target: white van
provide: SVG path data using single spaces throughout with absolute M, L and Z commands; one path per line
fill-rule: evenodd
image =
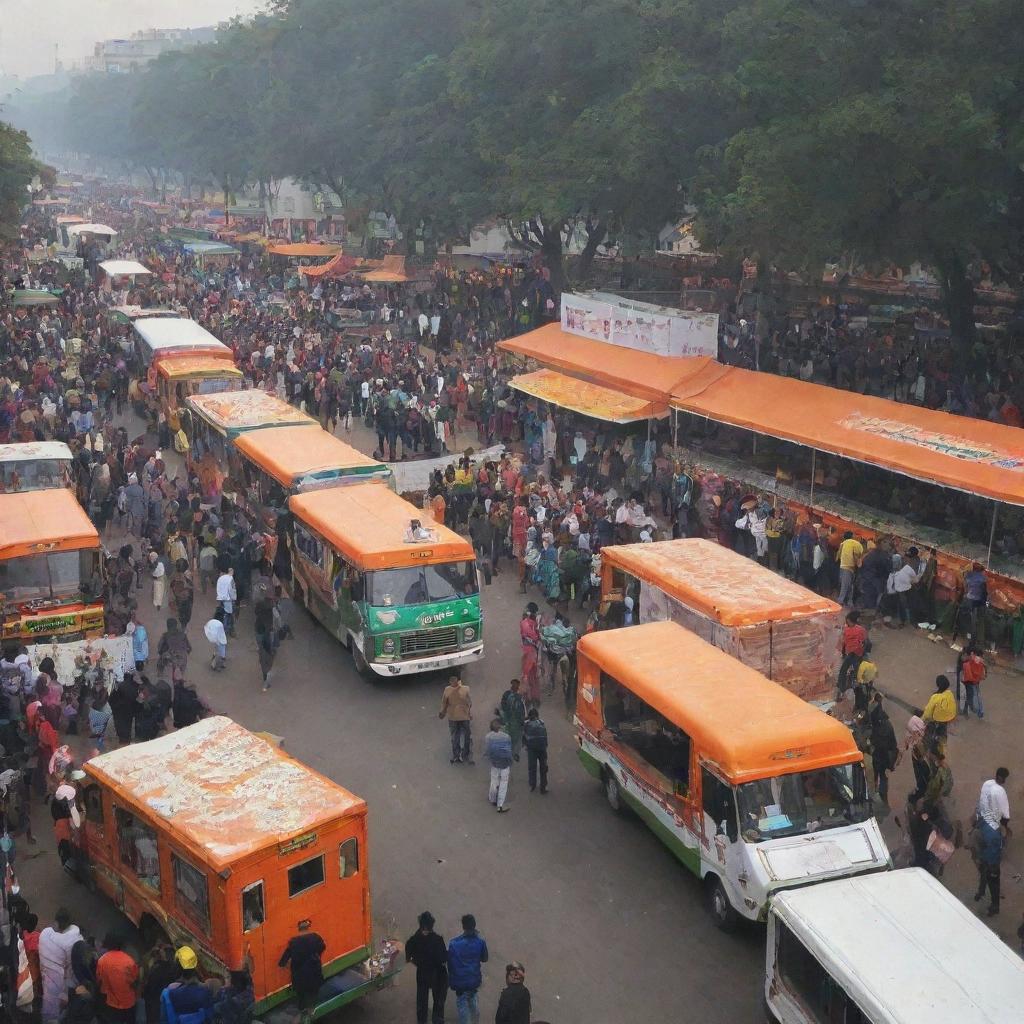
M 1024 1019 L 1024 961 L 935 878 L 920 868 L 858 876 L 775 893 L 769 913 L 766 959 L 765 1002 L 769 1021 L 786 1024 L 1016 1024 Z

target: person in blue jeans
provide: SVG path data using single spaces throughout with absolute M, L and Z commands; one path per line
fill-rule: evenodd
M 458 1024 L 479 1024 L 480 1018 L 478 996 L 478 990 L 482 983 L 482 964 L 488 961 L 489 953 L 485 940 L 477 933 L 475 917 L 471 914 L 465 914 L 461 920 L 463 932 L 451 940 L 448 947 L 448 962 L 449 986 L 455 992 L 458 1018 Z

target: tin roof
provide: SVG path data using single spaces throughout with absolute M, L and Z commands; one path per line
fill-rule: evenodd
M 226 717 L 215 716 L 152 740 L 106 753 L 85 762 L 86 773 L 120 790 L 159 820 L 177 840 L 202 851 L 210 865 L 221 869 L 249 854 L 295 838 L 343 816 L 365 813 L 366 802 Z

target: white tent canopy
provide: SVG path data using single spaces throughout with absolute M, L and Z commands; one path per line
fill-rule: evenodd
M 118 232 L 109 226 L 97 223 L 85 223 L 71 225 L 66 228 L 69 235 L 85 234 L 91 234 L 109 236 L 112 238 L 117 236 Z
M 99 266 L 109 277 L 150 275 L 152 272 L 142 264 L 133 260 L 119 260 L 115 259 L 101 262 Z

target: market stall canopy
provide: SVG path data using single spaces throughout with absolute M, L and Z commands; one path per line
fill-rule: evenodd
M 133 260 L 108 260 L 100 263 L 99 266 L 109 277 L 151 275 L 151 271 L 142 264 Z
M 59 296 L 49 291 L 33 289 L 18 289 L 13 292 L 11 303 L 13 307 L 19 307 L 45 305 L 56 305 L 59 301 Z
M 319 257 L 334 256 L 341 252 L 341 247 L 338 245 L 322 243 L 287 243 L 270 246 L 269 254 L 294 258 L 309 257 Z
M 705 368 L 671 388 L 671 405 L 683 411 L 900 473 L 912 478 L 1017 505 L 1024 505 L 1024 430 L 788 378 L 722 365 L 709 360 Z
M 116 237 L 119 233 L 107 225 L 96 223 L 77 223 L 68 228 L 68 235 L 87 234 L 105 235 L 112 237 Z
M 677 357 L 665 356 L 592 340 L 562 330 L 560 323 L 552 323 L 517 337 L 500 342 L 498 349 L 532 359 L 544 366 L 561 370 L 569 374 L 651 402 L 667 402 L 673 387 L 685 378 L 698 373 L 712 360 L 706 357 Z
M 602 549 L 602 559 L 640 580 L 655 580 L 657 587 L 678 601 L 725 626 L 739 627 L 766 622 L 789 621 L 814 615 L 839 613 L 842 609 L 837 604 L 715 542 L 699 538 L 608 546 Z
M 136 305 L 121 305 L 107 308 L 107 314 L 115 318 L 130 323 L 140 319 L 159 318 L 171 318 L 180 319 L 187 318 L 187 315 L 175 309 L 158 307 L 147 308 Z
M 509 382 L 511 387 L 547 402 L 598 420 L 615 423 L 627 423 L 667 415 L 668 409 L 667 402 L 654 402 L 624 394 L 618 391 L 571 377 L 550 369 L 542 369 L 513 377 Z
M 83 224 L 86 222 L 84 217 L 78 215 L 66 214 L 56 216 L 56 223 L 69 225 L 74 224 Z
M 406 273 L 405 256 L 388 255 L 384 257 L 380 267 L 363 274 L 362 278 L 365 283 L 406 283 L 412 279 Z
M 231 246 L 221 242 L 197 240 L 186 242 L 182 245 L 184 251 L 195 256 L 207 256 L 240 255 L 240 251 Z
M 299 273 L 310 277 L 337 278 L 347 276 L 358 263 L 356 258 L 340 252 L 325 264 L 299 267 Z

